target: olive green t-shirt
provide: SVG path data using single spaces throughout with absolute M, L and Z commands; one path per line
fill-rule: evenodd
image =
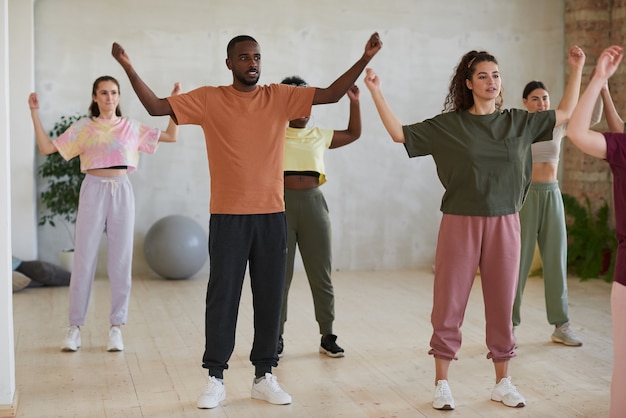
M 556 121 L 554 110 L 529 113 L 523 109 L 497 110 L 490 115 L 474 115 L 466 111 L 445 113 L 415 124 L 403 126 L 405 145 L 409 157 L 432 155 L 436 165 L 438 176 L 445 189 L 440 210 L 446 214 L 473 216 L 501 216 L 519 212 L 521 208 L 531 181 L 532 167 L 531 144 L 540 141 L 551 140 Z

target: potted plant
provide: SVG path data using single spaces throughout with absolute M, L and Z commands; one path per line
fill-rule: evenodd
M 74 158 L 69 161 L 64 160 L 60 154 L 57 152 L 46 156 L 44 162 L 39 166 L 38 173 L 46 183 L 46 189 L 40 193 L 41 203 L 47 208 L 39 220 L 39 225 L 47 224 L 56 228 L 56 218 L 61 219 L 69 235 L 71 247 L 63 250 L 61 254 L 61 264 L 70 271 L 74 245 L 74 233 L 73 229 L 76 219 L 80 189 L 84 175 L 80 170 L 80 162 L 78 157 Z M 59 136 L 67 130 L 69 126 L 83 116 L 77 115 L 73 116 L 62 116 L 49 133 L 51 139 Z
M 582 280 L 593 278 L 602 278 L 608 282 L 612 281 L 615 263 L 617 247 L 617 241 L 614 228 L 609 224 L 610 213 L 608 204 L 605 200 L 602 205 L 594 214 L 589 197 L 585 195 L 584 205 L 579 202 L 572 196 L 563 193 L 564 208 L 567 220 L 568 250 L 567 258 L 568 268 Z

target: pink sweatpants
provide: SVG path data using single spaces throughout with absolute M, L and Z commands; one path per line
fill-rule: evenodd
M 444 214 L 440 226 L 435 263 L 434 293 L 431 320 L 433 331 L 430 354 L 438 358 L 449 360 L 457 359 L 456 355 L 461 346 L 462 337 L 461 329 L 468 300 L 478 267 L 480 267 L 486 322 L 486 341 L 489 352 L 486 358 L 492 358 L 494 362 L 506 361 L 515 356 L 514 347 L 515 343 L 512 331 L 512 308 L 516 292 L 518 278 L 520 257 L 520 226 L 518 214 L 489 217 L 449 215 Z
M 135 210 L 135 203 L 132 185 L 127 176 L 111 178 L 94 176 L 87 174 L 81 185 L 75 235 L 75 251 L 70 283 L 70 298 L 69 320 L 71 325 L 83 326 L 87 314 L 98 257 L 98 252 L 103 232 L 106 232 L 108 260 L 107 267 L 110 284 L 111 300 L 110 325 L 121 325 L 126 323 L 131 286 L 131 272 Z
M 622 418 L 626 412 L 626 321 L 626 286 L 616 282 L 612 284 L 611 300 L 611 304 L 613 335 L 613 372 L 611 384 L 610 407 L 609 414 L 610 418 Z

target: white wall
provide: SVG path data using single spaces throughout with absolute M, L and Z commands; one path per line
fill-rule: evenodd
M 279 82 L 284 76 L 299 74 L 312 85 L 327 86 L 359 58 L 370 34 L 378 30 L 385 46 L 370 64 L 380 75 L 388 101 L 404 123 L 412 123 L 440 113 L 452 72 L 462 55 L 470 49 L 486 49 L 499 58 L 507 107 L 521 107 L 521 89 L 530 79 L 541 79 L 551 87 L 554 103 L 558 103 L 562 90 L 564 62 L 564 1 L 526 0 L 505 1 L 491 0 L 390 0 L 383 2 L 365 2 L 357 0 L 277 1 L 254 2 L 243 0 L 111 0 L 106 2 L 90 0 L 38 0 L 35 4 L 35 85 L 41 101 L 40 113 L 45 127 L 51 127 L 60 116 L 86 112 L 89 103 L 91 84 L 101 74 L 110 74 L 121 80 L 123 113 L 165 129 L 167 118 L 150 118 L 138 101 L 118 63 L 109 55 L 112 41 L 123 44 L 138 72 L 160 97 L 168 95 L 174 82 L 181 81 L 185 90 L 208 84 L 231 84 L 231 75 L 224 64 L 226 43 L 234 36 L 244 33 L 254 36 L 260 43 L 263 56 L 261 83 Z M 365 86 L 359 81 L 362 93 L 363 135 L 354 145 L 328 152 L 326 159 L 329 182 L 323 186 L 333 221 L 334 268 L 341 270 L 414 268 L 433 262 L 440 212 L 441 187 L 431 157 L 408 159 L 403 147 L 392 142 L 384 130 Z M 152 223 L 169 214 L 185 214 L 208 227 L 209 182 L 203 135 L 198 127 L 181 127 L 179 144 L 163 144 L 155 156 L 143 156 L 138 170 L 131 178 L 138 198 L 134 273 L 149 272 L 142 253 L 143 238 Z M 314 107 L 313 122 L 325 128 L 345 129 L 348 115 L 347 98 L 337 104 Z M 39 228 L 39 257 L 55 262 L 58 248 L 68 246 L 64 229 Z M 27 114 L 26 96 L 16 110 Z M 32 175 L 32 171 L 26 168 L 18 177 Z
M 0 159 L 0 412 L 4 415 L 13 413 L 15 409 L 14 398 L 16 388 L 15 379 L 14 344 L 12 303 L 11 262 L 10 264 L 11 246 L 10 236 L 11 232 L 11 209 L 9 196 L 11 191 L 10 155 L 11 149 L 9 141 L 9 61 L 8 0 L 0 0 Z

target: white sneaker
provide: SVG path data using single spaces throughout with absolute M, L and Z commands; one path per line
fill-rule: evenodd
M 109 331 L 108 338 L 107 351 L 111 352 L 124 351 L 124 346 L 120 327 L 112 326 Z
M 223 382 L 213 376 L 209 376 L 208 381 L 206 387 L 199 397 L 197 401 L 197 407 L 200 409 L 210 409 L 214 408 L 218 406 L 220 402 L 224 400 L 226 396 L 225 388 Z
M 68 351 L 75 352 L 81 345 L 81 339 L 79 327 L 72 324 L 66 331 L 64 339 L 61 347 L 62 351 Z
M 573 332 L 570 327 L 570 323 L 567 322 L 563 324 L 555 327 L 555 330 L 551 336 L 551 340 L 554 342 L 563 344 L 567 346 L 571 346 L 578 347 L 583 345 L 583 342 Z
M 270 373 L 266 373 L 258 383 L 255 378 L 253 382 L 251 395 L 253 399 L 257 399 L 266 401 L 272 404 L 280 405 L 289 404 L 292 402 L 291 396 L 282 390 L 277 381 L 276 377 Z
M 434 409 L 443 410 L 452 410 L 456 407 L 447 380 L 439 380 L 434 393 L 432 405 Z
M 511 382 L 511 377 L 505 377 L 507 378 L 502 378 L 498 384 L 494 388 L 491 395 L 491 400 L 501 402 L 506 406 L 519 408 L 525 406 L 525 400 L 521 394 L 520 395 L 515 386 Z

